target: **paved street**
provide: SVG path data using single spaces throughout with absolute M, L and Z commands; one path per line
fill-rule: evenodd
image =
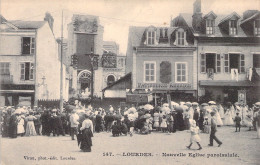
M 20 137 L 16 139 L 2 138 L 1 141 L 1 165 L 22 164 L 72 164 L 100 164 L 105 165 L 114 164 L 136 164 L 134 165 L 143 164 L 210 164 L 256 164 L 260 162 L 259 154 L 260 152 L 260 140 L 256 138 L 256 131 L 247 131 L 247 128 L 242 128 L 242 132 L 236 134 L 233 127 L 223 127 L 218 129 L 217 136 L 223 141 L 223 145 L 220 148 L 215 145 L 214 147 L 208 147 L 209 134 L 200 134 L 202 140 L 201 143 L 203 148 L 201 151 L 197 151 L 197 144 L 192 145 L 193 150 L 189 150 L 184 147 L 189 144 L 190 134 L 185 131 L 174 133 L 176 134 L 160 133 L 153 133 L 150 135 L 143 135 L 135 134 L 132 138 L 128 136 L 115 137 L 111 137 L 111 134 L 105 133 L 94 134 L 92 152 L 88 153 L 80 152 L 80 150 L 77 146 L 76 141 L 72 141 L 69 136 L 62 137 L 47 137 L 43 136 L 27 137 Z M 151 155 L 147 154 L 147 156 L 125 156 L 128 152 L 141 153 L 151 153 Z M 219 157 L 219 154 L 225 154 L 230 157 Z M 45 157 L 53 160 L 41 160 Z M 167 157 L 163 156 L 163 153 L 168 153 Z M 195 158 L 191 157 L 190 153 L 195 156 Z M 217 154 L 214 158 L 212 154 Z M 74 159 L 72 160 L 64 160 L 66 159 Z

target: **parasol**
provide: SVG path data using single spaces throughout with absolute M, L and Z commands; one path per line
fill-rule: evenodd
M 171 110 L 169 107 L 162 107 L 161 110 L 167 114 L 169 114 Z
M 204 103 L 200 105 L 204 106 L 208 106 L 208 104 L 206 103 Z
M 151 110 L 155 108 L 150 104 L 146 104 L 143 108 L 147 110 Z
M 217 103 L 213 101 L 209 101 L 208 103 L 212 105 L 215 105 Z
M 255 104 L 256 106 L 260 106 L 260 102 L 256 102 Z
M 169 107 L 169 104 L 168 103 L 164 103 L 163 106 L 164 107 Z
M 137 110 L 133 107 L 132 107 L 128 109 L 128 112 L 131 113 L 135 113 L 136 111 Z

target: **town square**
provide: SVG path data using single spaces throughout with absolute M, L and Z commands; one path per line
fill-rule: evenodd
M 1 128 L 0 133 L 1 165 L 54 164 L 100 164 L 104 165 L 129 164 L 163 164 L 259 164 L 260 160 L 260 26 L 260 0 L 217 0 L 148 0 L 144 1 L 110 0 L 74 0 L 39 0 L 35 3 L 31 0 L 1 0 L 0 27 L 0 104 Z

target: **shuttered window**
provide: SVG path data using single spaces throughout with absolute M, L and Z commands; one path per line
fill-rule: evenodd
M 26 63 L 21 63 L 20 66 L 21 67 L 20 72 L 20 76 L 21 74 L 20 79 L 23 80 L 33 80 L 34 78 L 34 64 L 29 62 L 24 62 Z
M 240 54 L 240 73 L 245 73 L 245 59 L 244 54 Z
M 225 73 L 229 73 L 229 54 L 224 54 L 224 71 Z
M 221 71 L 221 61 L 220 54 L 216 54 L 216 73 L 220 73 Z
M 205 54 L 201 54 L 201 73 L 206 73 L 206 55 Z
M 22 63 L 21 66 L 21 75 L 20 79 L 23 80 L 25 80 L 25 63 Z

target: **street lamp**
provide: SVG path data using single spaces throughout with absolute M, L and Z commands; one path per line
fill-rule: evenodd
M 91 64 L 91 100 L 93 100 L 94 90 L 94 63 L 98 55 L 94 54 L 93 54 L 92 50 L 90 54 L 84 54 L 87 55 L 89 57 Z

